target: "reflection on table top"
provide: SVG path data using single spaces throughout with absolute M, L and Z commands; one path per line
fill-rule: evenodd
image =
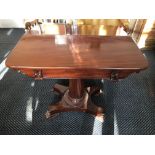
M 141 52 L 137 46 L 131 38 L 127 36 L 102 36 L 80 35 L 42 35 L 36 34 L 34 31 L 29 34 L 25 34 L 17 44 L 8 57 L 6 63 L 7 66 L 13 68 L 35 68 L 52 69 L 61 68 L 65 69 L 70 68 L 83 68 L 110 69 L 108 68 L 115 69 L 144 69 L 148 66 L 147 62 Z

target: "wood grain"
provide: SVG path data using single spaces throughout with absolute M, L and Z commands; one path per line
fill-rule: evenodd
M 6 65 L 11 68 L 19 70 L 24 73 L 34 78 L 34 70 L 41 70 L 44 78 L 81 78 L 110 78 L 111 73 L 115 70 L 119 73 L 119 77 L 122 78 L 133 72 L 138 72 L 148 67 L 148 63 L 141 52 L 137 46 L 131 38 L 127 36 L 100 36 L 78 35 L 41 35 L 33 33 L 35 34 L 25 34 L 20 40 L 7 58 Z

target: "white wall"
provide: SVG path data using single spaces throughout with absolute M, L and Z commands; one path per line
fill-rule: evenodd
M 0 19 L 0 28 L 24 28 L 24 20 L 22 19 Z

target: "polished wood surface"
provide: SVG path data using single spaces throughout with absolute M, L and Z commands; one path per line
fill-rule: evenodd
M 56 114 L 61 112 L 70 111 L 79 111 L 86 112 L 98 117 L 99 120 L 103 121 L 103 116 L 104 109 L 92 103 L 91 98 L 92 93 L 98 93 L 100 89 L 97 87 L 85 87 L 82 79 L 89 78 L 108 78 L 115 81 L 125 77 L 134 72 L 139 72 L 139 71 L 147 68 L 148 64 L 141 52 L 133 41 L 130 37 L 111 36 L 95 36 L 73 35 L 40 35 L 34 32 L 31 32 L 24 35 L 17 44 L 8 57 L 6 61 L 6 65 L 11 68 L 18 70 L 27 75 L 36 79 L 51 78 L 69 78 L 69 87 L 57 85 L 55 85 L 53 90 L 60 94 L 62 97 L 61 101 L 55 104 L 50 106 L 46 114 L 46 118 L 52 117 Z
M 82 97 L 82 96 L 84 92 L 84 88 L 83 81 L 79 79 L 71 79 L 69 85 L 69 96 L 73 98 L 77 98 L 77 99 Z
M 43 78 L 106 78 L 111 78 L 112 72 L 116 71 L 119 77 L 122 78 L 133 72 L 137 72 L 147 68 L 148 64 L 146 60 L 137 46 L 131 38 L 127 36 L 96 36 L 74 35 L 42 35 L 36 34 L 30 33 L 32 34 L 25 34 L 21 39 L 8 57 L 6 63 L 7 66 L 14 69 L 17 69 L 32 77 L 35 77 L 34 71 L 42 73 Z
M 82 81 L 79 79 L 73 79 L 75 80 L 70 80 L 69 89 L 68 88 L 68 87 L 57 84 L 54 87 L 54 91 L 55 91 L 61 95 L 62 95 L 62 99 L 58 102 L 49 106 L 48 110 L 46 113 L 46 118 L 53 117 L 61 112 L 69 112 L 71 111 L 84 112 L 88 113 L 94 116 L 95 116 L 96 119 L 102 122 L 104 121 L 104 109 L 101 107 L 96 105 L 92 102 L 91 97 L 92 93 L 96 92 L 94 88 L 93 91 L 90 87 L 84 88 L 81 89 L 81 87 Z M 82 90 L 79 97 L 79 93 L 75 91 Z M 72 95 L 74 96 L 69 96 Z M 80 88 L 77 88 L 78 87 Z

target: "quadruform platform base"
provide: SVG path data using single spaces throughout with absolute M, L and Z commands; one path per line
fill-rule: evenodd
M 97 87 L 92 87 L 82 88 L 81 81 L 72 81 L 70 85 L 69 84 L 69 88 L 65 86 L 57 84 L 54 86 L 53 91 L 61 95 L 62 97 L 61 101 L 53 105 L 50 105 L 47 112 L 46 113 L 46 118 L 54 117 L 58 115 L 61 112 L 72 112 L 70 111 L 84 112 L 88 113 L 94 116 L 95 118 L 96 119 L 102 122 L 103 122 L 104 118 L 104 111 L 102 107 L 97 106 L 93 103 L 91 99 L 91 95 L 95 93 L 96 94 L 98 95 L 100 91 L 101 90 Z M 77 87 L 77 92 L 74 92 L 74 94 L 72 94 L 72 85 L 77 85 L 75 86 L 73 91 L 75 91 Z M 79 89 L 79 85 L 81 89 Z M 81 93 L 78 93 L 79 92 Z

